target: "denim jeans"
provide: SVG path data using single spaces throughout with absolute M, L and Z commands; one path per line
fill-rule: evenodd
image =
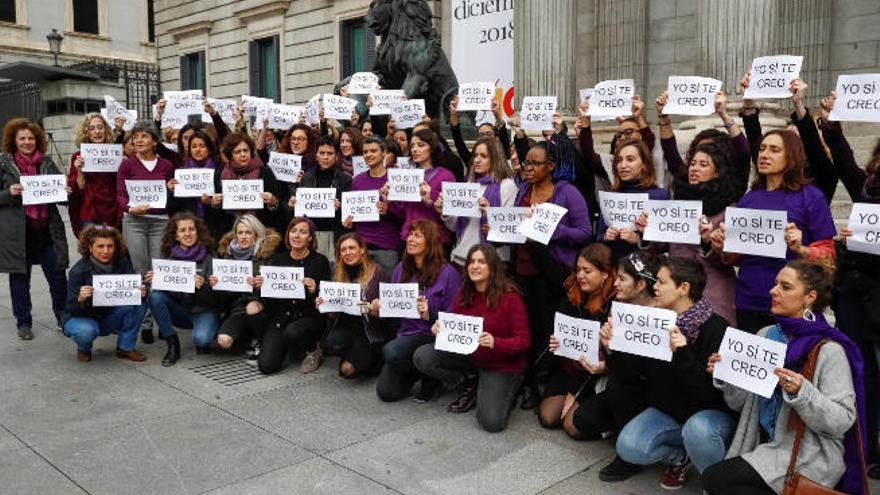
M 26 273 L 9 273 L 9 288 L 13 311 L 18 326 L 32 327 L 32 304 L 30 292 L 30 283 L 33 264 L 40 264 L 49 287 L 52 307 L 56 320 L 60 321 L 65 305 L 67 293 L 67 279 L 64 270 L 58 268 L 55 249 L 49 241 L 43 248 L 41 252 L 27 252 L 26 257 Z
M 192 328 L 193 343 L 198 348 L 208 347 L 214 342 L 220 323 L 219 315 L 212 311 L 192 313 L 181 303 L 164 291 L 151 291 L 149 298 L 149 305 L 155 321 L 159 328 L 159 334 L 164 338 L 171 337 L 177 334 L 174 327 L 185 328 Z
M 385 344 L 382 350 L 383 358 L 383 364 L 377 382 L 377 394 L 381 401 L 391 402 L 403 399 L 409 392 L 415 382 L 424 376 L 413 365 L 413 356 L 416 350 L 424 344 L 433 343 L 435 336 L 427 334 L 416 334 L 408 336 L 398 336 Z
M 616 446 L 618 455 L 624 460 L 633 464 L 646 465 L 661 463 L 672 465 L 682 462 L 687 455 L 700 472 L 712 465 L 723 460 L 737 424 L 735 419 L 730 413 L 718 410 L 707 409 L 695 413 L 682 425 L 671 417 L 653 407 L 649 407 L 625 425 L 618 437 Z
M 152 259 L 160 257 L 161 237 L 169 219 L 124 214 L 122 225 L 122 231 L 134 269 L 143 276 L 151 269 Z
M 118 334 L 116 348 L 125 352 L 134 350 L 140 325 L 147 305 L 143 304 L 139 306 L 120 306 L 111 308 L 108 314 L 99 321 L 93 318 L 81 317 L 70 318 L 63 327 L 64 335 L 71 338 L 77 344 L 79 352 L 91 352 L 94 340 L 99 336 L 106 336 L 112 333 Z

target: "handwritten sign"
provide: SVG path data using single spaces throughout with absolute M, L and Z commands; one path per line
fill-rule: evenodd
M 272 104 L 271 106 L 263 107 L 259 110 L 258 116 L 254 126 L 255 129 L 261 129 L 263 125 L 263 119 L 268 116 L 268 128 L 273 129 L 286 130 L 298 123 L 303 112 L 304 107 L 280 104 Z
M 784 231 L 787 224 L 787 212 L 783 211 L 752 209 L 728 207 L 725 214 L 725 231 L 724 252 L 745 254 L 785 259 L 787 247 L 784 236 Z
M 736 329 L 728 326 L 718 351 L 721 357 L 720 361 L 716 362 L 714 367 L 713 378 L 765 397 L 770 399 L 780 379 L 774 374 L 774 368 L 783 367 L 787 348 L 786 344 Z
M 396 102 L 403 101 L 405 97 L 405 92 L 402 90 L 378 90 L 371 93 L 372 105 L 370 109 L 370 115 L 376 116 L 383 115 L 391 115 L 391 105 Z
M 839 75 L 836 85 L 837 99 L 829 116 L 829 120 L 872 122 L 880 122 L 880 74 L 858 74 L 856 75 Z
M 380 221 L 380 216 L 377 204 L 380 198 L 379 191 L 371 191 L 350 191 L 342 193 L 341 206 L 341 219 L 344 220 L 351 216 L 353 222 L 376 222 Z
M 182 129 L 188 122 L 189 119 L 187 115 L 175 115 L 166 113 L 162 115 L 161 124 L 162 128 Z M 166 142 L 166 147 L 176 152 L 176 144 L 174 144 L 175 147 L 170 146 Z
M 476 111 L 491 110 L 492 106 L 492 102 L 495 96 L 495 84 L 492 82 L 473 82 L 460 85 L 458 93 L 458 111 Z
M 440 184 L 443 201 L 443 215 L 462 217 L 480 218 L 481 214 L 479 200 L 481 196 L 480 183 L 466 183 L 444 182 Z
M 268 166 L 274 174 L 277 180 L 292 183 L 299 183 L 299 175 L 302 170 L 302 155 L 289 154 L 274 152 L 270 152 Z
M 395 166 L 400 169 L 412 169 L 416 168 L 414 164 L 408 155 L 403 157 L 397 157 L 395 162 Z
M 369 166 L 366 162 L 363 156 L 359 155 L 351 156 L 352 160 L 352 167 L 353 169 L 352 174 L 352 178 L 362 173 L 369 171 Z
M 236 124 L 236 120 L 235 111 L 238 106 L 236 100 L 224 99 L 220 99 L 208 97 L 207 100 L 209 104 L 213 107 L 224 123 L 231 125 Z M 212 124 L 213 120 L 208 112 L 202 112 L 202 122 L 208 124 Z
M 348 85 L 348 94 L 353 95 L 368 95 L 379 89 L 379 79 L 377 75 L 371 72 L 357 72 L 351 76 Z
M 96 144 L 84 143 L 80 145 L 80 153 L 84 161 L 83 172 L 96 172 L 113 173 L 117 172 L 124 158 L 123 149 L 123 145 L 119 144 Z
M 110 117 L 106 108 L 103 108 L 99 110 L 103 118 L 112 125 L 116 117 L 120 117 L 124 119 L 124 122 L 122 127 L 123 131 L 128 132 L 132 130 L 134 126 L 138 119 L 138 112 L 135 110 L 125 110 L 126 114 L 120 114 L 112 118 Z
M 644 210 L 646 210 L 649 198 L 647 193 L 617 193 L 613 192 L 599 191 L 599 199 L 601 212 L 606 225 L 612 228 L 619 229 L 627 228 L 631 229 L 635 229 L 635 222 Z
M 701 241 L 699 229 L 702 212 L 702 201 L 656 200 L 647 200 L 648 222 L 644 234 L 644 240 L 699 245 Z
M 398 169 L 388 169 L 387 174 L 389 190 L 388 197 L 388 201 L 415 202 L 421 202 L 420 189 L 420 185 L 424 180 L 424 169 Z
M 222 180 L 222 209 L 227 210 L 258 210 L 263 208 L 263 203 L 262 194 L 264 191 L 264 183 L 262 179 L 255 179 L 253 180 Z
M 248 117 L 260 114 L 262 108 L 271 106 L 275 102 L 269 98 L 264 98 L 247 95 L 242 95 L 241 100 L 242 104 L 244 107 L 244 115 Z
M 846 245 L 848 250 L 873 254 L 880 255 L 880 205 L 863 203 L 854 203 L 848 223 L 848 227 L 853 231 L 853 236 L 846 240 Z
M 803 60 L 802 56 L 779 55 L 781 56 L 767 56 L 755 58 L 752 63 L 750 71 L 750 85 L 745 91 L 743 97 L 747 99 L 785 98 L 791 97 L 790 86 L 791 81 L 798 78 Z
M 343 313 L 358 316 L 362 316 L 361 299 L 361 288 L 360 284 L 354 283 L 348 283 L 320 281 L 319 296 L 322 300 L 322 304 L 319 308 L 319 313 Z
M 585 88 L 579 90 L 580 103 L 589 102 L 593 92 L 593 88 Z M 590 115 L 592 122 L 598 122 L 612 120 L 616 118 L 613 116 L 608 116 L 598 115 L 592 114 L 594 115 Z
M 407 129 L 413 127 L 422 121 L 422 117 L 426 114 L 425 109 L 425 101 L 422 99 L 415 99 L 413 100 L 403 100 L 395 101 L 390 104 L 390 111 L 391 119 L 395 120 L 395 125 L 397 129 Z
M 417 307 L 417 301 L 419 294 L 418 283 L 380 283 L 379 293 L 380 309 L 380 318 L 403 318 L 418 319 L 420 316 Z
M 440 329 L 435 341 L 435 349 L 466 355 L 472 354 L 479 346 L 479 337 L 483 330 L 483 318 L 443 312 L 439 312 L 437 321 Z
M 528 96 L 523 98 L 522 107 L 520 111 L 520 117 L 522 129 L 536 131 L 553 130 L 553 115 L 557 108 L 557 96 Z
M 178 145 L 175 143 L 163 143 L 163 146 L 172 151 L 176 152 L 180 151 L 178 149 Z
M 537 242 L 547 245 L 552 237 L 561 219 L 569 211 L 565 208 L 551 203 L 543 203 L 533 208 L 533 212 L 531 217 L 527 218 L 519 225 L 518 230 L 519 233 Z
M 174 197 L 200 197 L 204 194 L 211 195 L 215 194 L 214 185 L 214 178 L 215 170 L 208 168 L 197 168 L 187 169 L 181 168 L 175 170 L 175 179 L 177 183 L 174 189 Z
M 164 209 L 167 201 L 167 193 L 165 180 L 125 180 L 126 188 L 129 198 L 129 206 L 138 206 L 147 205 L 152 209 Z
M 490 229 L 486 239 L 490 242 L 517 244 L 524 244 L 528 238 L 518 232 L 518 227 L 525 219 L 529 209 L 528 207 L 489 207 L 487 210 L 487 221 Z
M 153 290 L 158 290 L 171 292 L 194 293 L 195 289 L 196 262 L 160 259 L 152 259 L 152 265 L 153 277 L 151 285 Z
M 612 305 L 613 334 L 609 344 L 612 350 L 653 358 L 665 361 L 672 361 L 672 352 L 670 346 L 670 332 L 676 321 L 676 312 L 669 310 L 629 304 L 614 301 Z
M 253 276 L 253 265 L 252 261 L 246 260 L 233 260 L 214 258 L 212 260 L 212 267 L 213 275 L 217 277 L 218 281 L 212 288 L 213 290 L 230 292 L 249 293 L 253 292 L 253 287 L 247 283 L 246 279 Z
M 104 95 L 106 111 L 102 114 L 111 124 L 117 117 L 121 117 L 125 119 L 127 124 L 131 121 L 131 126 L 137 119 L 137 112 L 134 110 L 129 110 L 127 109 L 113 97 L 109 95 Z M 131 127 L 128 129 L 123 129 L 127 131 L 131 129 Z
M 590 364 L 599 364 L 599 335 L 600 325 L 597 321 L 575 318 L 556 312 L 554 322 L 554 335 L 560 344 L 554 354 L 578 361 L 583 355 Z
M 140 287 L 142 282 L 140 274 L 104 275 L 96 275 L 92 277 L 93 296 L 92 294 L 92 305 L 95 307 L 140 306 L 142 302 Z
M 324 114 L 326 118 L 340 120 L 351 120 L 354 110 L 358 104 L 358 101 L 353 99 L 331 94 L 324 94 L 323 98 L 324 110 Z
M 296 190 L 295 216 L 300 217 L 304 216 L 311 218 L 331 218 L 335 217 L 336 211 L 335 205 L 336 193 L 336 188 L 309 188 L 301 187 Z
M 304 267 L 288 267 L 270 266 L 262 265 L 260 268 L 260 274 L 263 278 L 263 282 L 261 288 L 261 297 L 265 298 L 286 299 L 290 300 L 295 299 L 305 299 L 305 289 L 303 284 L 304 274 Z
M 22 186 L 22 202 L 25 206 L 30 205 L 45 204 L 63 202 L 67 202 L 66 181 L 66 177 L 62 174 L 21 176 L 20 183 Z
M 668 101 L 664 109 L 665 114 L 702 116 L 709 115 L 715 112 L 715 93 L 719 91 L 723 85 L 721 81 L 711 78 L 692 76 L 668 76 Z
M 588 113 L 590 115 L 617 117 L 618 116 L 627 116 L 631 114 L 633 96 L 635 95 L 635 88 L 633 79 L 622 79 L 618 80 L 609 80 L 603 81 L 595 85 L 590 96 L 590 105 Z
M 180 117 L 180 116 L 187 117 L 190 115 L 200 115 L 203 113 L 202 96 L 202 91 L 198 89 L 194 90 L 176 91 L 164 91 L 163 97 L 166 102 L 164 114 L 169 116 Z

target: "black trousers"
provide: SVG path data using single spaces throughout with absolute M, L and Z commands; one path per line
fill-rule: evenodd
M 295 357 L 315 349 L 325 327 L 325 318 L 321 316 L 307 316 L 295 320 L 282 329 L 270 327 L 264 332 L 260 342 L 260 352 L 258 356 L 258 369 L 265 374 L 274 373 L 282 369 L 288 355 Z
M 591 438 L 599 436 L 608 430 L 618 434 L 628 422 L 643 411 L 647 407 L 643 400 L 644 394 L 643 386 L 637 385 L 623 385 L 617 382 L 611 375 L 604 391 L 589 395 L 580 401 L 580 407 L 575 411 L 573 422 L 579 433 L 585 438 Z
M 222 323 L 218 331 L 218 335 L 228 335 L 233 339 L 234 345 L 239 346 L 248 342 L 250 338 L 261 338 L 268 325 L 268 316 L 265 311 L 259 313 L 254 315 L 247 315 L 244 311 L 231 313 Z
M 324 352 L 325 356 L 339 356 L 341 360 L 351 363 L 355 370 L 355 376 L 371 375 L 377 373 L 381 364 L 381 343 L 372 344 L 365 334 L 362 325 L 355 327 L 337 323 L 329 332 L 325 340 Z
M 516 281 L 522 291 L 528 316 L 530 335 L 530 360 L 525 374 L 524 385 L 529 386 L 537 385 L 538 370 L 546 370 L 552 360 L 548 350 L 549 337 L 552 332 L 555 311 L 559 303 L 560 292 L 558 287 L 554 287 L 546 280 L 539 276 L 517 276 Z
M 704 491 L 710 495 L 776 495 L 775 491 L 768 486 L 754 468 L 740 457 L 735 457 L 710 466 L 702 474 L 702 483 Z

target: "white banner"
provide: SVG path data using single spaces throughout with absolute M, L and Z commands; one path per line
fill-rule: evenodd
M 483 111 L 492 109 L 492 102 L 495 97 L 495 84 L 492 82 L 473 82 L 469 83 L 461 84 L 458 91 L 458 104 L 457 108 L 459 112 L 470 111 Z
M 420 185 L 424 180 L 424 169 L 415 169 L 393 168 L 387 170 L 387 183 L 389 187 L 388 198 L 389 201 L 415 202 L 421 202 L 420 189 Z
M 700 231 L 700 218 L 702 214 L 702 201 L 660 200 L 649 200 L 647 204 L 648 218 L 644 236 L 644 240 L 697 245 L 701 244 Z
M 66 189 L 66 177 L 62 174 L 53 174 L 49 175 L 20 176 L 20 183 L 22 187 L 22 204 L 26 206 L 31 205 L 65 202 L 68 200 Z
M 670 76 L 668 80 L 668 99 L 667 104 L 664 108 L 664 113 L 672 115 L 683 115 L 702 116 L 709 115 L 715 112 L 714 104 L 716 92 L 720 90 L 723 85 L 721 81 L 711 78 L 692 76 Z
M 828 120 L 872 122 L 880 122 L 880 74 L 859 74 L 855 75 L 839 75 L 836 85 L 836 92 L 837 98 Z
M 266 298 L 289 299 L 305 299 L 305 289 L 302 281 L 304 278 L 304 267 L 288 267 L 270 266 L 262 265 L 260 268 L 260 274 L 263 278 L 263 282 L 261 288 L 261 297 Z
M 753 209 L 728 207 L 725 214 L 725 240 L 723 250 L 728 253 L 736 253 L 784 259 L 786 258 L 787 245 L 785 241 L 784 233 L 787 222 L 787 211 Z
M 767 56 L 755 58 L 752 63 L 750 71 L 750 84 L 744 93 L 743 98 L 750 99 L 783 98 L 791 98 L 790 85 L 791 81 L 798 78 L 803 60 L 802 56 L 779 55 L 781 56 Z
M 443 201 L 443 215 L 461 217 L 480 218 L 482 215 L 480 210 L 479 201 L 481 197 L 480 184 L 475 182 L 471 183 L 444 182 L 440 184 Z
M 324 94 L 323 98 L 324 114 L 325 118 L 332 119 L 350 121 L 354 110 L 358 104 L 358 100 L 331 94 Z
M 174 197 L 196 197 L 200 198 L 203 194 L 212 195 L 215 193 L 214 186 L 214 178 L 215 170 L 207 168 L 194 168 L 190 169 L 180 168 L 175 170 L 175 179 L 177 183 L 174 189 Z
M 599 200 L 601 213 L 606 225 L 611 228 L 620 229 L 626 228 L 635 229 L 635 222 L 644 210 L 646 210 L 649 198 L 648 193 L 620 193 L 603 191 L 599 191 Z
M 262 179 L 246 180 L 222 180 L 222 210 L 259 210 L 263 208 L 263 204 L 262 194 L 264 191 L 264 183 Z
M 677 317 L 674 311 L 669 310 L 629 304 L 614 301 L 612 305 L 612 317 L 613 333 L 610 343 L 610 349 L 671 362 L 672 354 L 670 346 L 670 333 Z
M 372 101 L 372 105 L 370 109 L 370 115 L 374 116 L 387 115 L 391 115 L 391 105 L 396 102 L 403 101 L 406 93 L 402 90 L 378 90 L 371 93 Z
M 853 230 L 853 236 L 846 240 L 846 245 L 848 250 L 873 254 L 880 255 L 880 205 L 876 204 L 860 203 L 854 203 L 849 217 L 848 228 Z
M 96 144 L 84 143 L 80 145 L 80 153 L 83 158 L 84 162 L 83 172 L 97 172 L 114 173 L 118 172 L 119 167 L 125 158 L 123 152 L 123 145 L 119 144 Z
M 164 209 L 167 202 L 167 192 L 165 180 L 126 180 L 125 182 L 127 193 L 129 197 L 129 202 L 128 206 L 138 206 L 147 205 L 152 209 Z
M 350 191 L 342 193 L 341 206 L 341 220 L 344 221 L 351 215 L 353 222 L 376 222 L 380 221 L 380 216 L 377 204 L 379 201 L 380 195 L 378 191 Z
M 299 174 L 302 170 L 302 155 L 280 153 L 272 151 L 270 155 L 269 161 L 267 165 L 271 169 L 277 180 L 290 183 L 298 183 L 299 179 Z
M 728 327 L 724 336 L 718 352 L 722 358 L 714 366 L 713 378 L 765 397 L 770 399 L 780 379 L 774 374 L 775 368 L 783 367 L 787 348 L 786 344 Z
M 554 335 L 560 344 L 554 354 L 574 360 L 579 360 L 581 356 L 585 356 L 589 363 L 595 365 L 599 363 L 599 337 L 600 325 L 597 321 L 575 318 L 556 312 L 554 323 Z
M 608 117 L 627 116 L 631 115 L 632 111 L 632 100 L 635 93 L 634 81 L 631 79 L 623 79 L 619 80 L 609 80 L 603 81 L 594 86 L 592 94 L 590 96 L 590 105 L 588 113 L 591 116 L 595 115 Z
M 152 268 L 153 276 L 151 286 L 153 290 L 158 290 L 172 292 L 195 293 L 196 262 L 161 259 L 152 259 Z
M 417 307 L 417 302 L 419 294 L 418 283 L 380 283 L 379 293 L 380 309 L 380 318 L 400 318 L 419 319 L 420 317 Z
M 518 232 L 533 240 L 541 243 L 547 245 L 552 237 L 559 223 L 568 210 L 561 206 L 551 203 L 543 203 L 533 208 L 531 217 L 525 219 L 518 228 Z
M 422 117 L 426 114 L 424 99 L 413 99 L 411 100 L 404 100 L 392 102 L 390 106 L 390 111 L 391 119 L 395 121 L 396 129 L 405 129 L 412 128 L 422 121 Z
M 434 349 L 467 355 L 472 354 L 479 346 L 479 337 L 483 330 L 483 318 L 443 312 L 439 312 L 437 322 L 440 329 L 435 341 Z
M 353 95 L 368 95 L 379 89 L 379 79 L 377 75 L 371 72 L 359 72 L 352 75 L 348 84 L 348 94 Z
M 319 296 L 322 300 L 322 304 L 319 308 L 319 313 L 339 312 L 356 316 L 362 316 L 361 297 L 361 288 L 360 284 L 354 283 L 348 283 L 320 281 Z
M 334 218 L 336 211 L 335 205 L 336 193 L 336 188 L 309 188 L 301 187 L 296 190 L 295 216 L 299 217 L 320 218 Z
M 247 283 L 246 279 L 253 276 L 253 265 L 252 261 L 246 260 L 233 260 L 214 258 L 212 260 L 212 274 L 217 277 L 218 281 L 211 289 L 218 291 L 249 293 L 253 292 L 253 287 Z
M 529 209 L 528 207 L 489 207 L 487 210 L 487 221 L 490 229 L 487 235 L 487 241 L 492 242 L 516 244 L 524 244 L 528 238 L 518 232 L 518 227 L 525 219 Z
M 140 274 L 100 275 L 95 274 L 92 278 L 93 295 L 92 296 L 92 306 L 97 307 L 136 306 L 140 306 L 142 302 L 140 287 L 142 283 Z
M 540 131 L 553 130 L 553 115 L 557 108 L 557 96 L 528 96 L 523 98 L 520 114 L 521 127 L 525 130 Z

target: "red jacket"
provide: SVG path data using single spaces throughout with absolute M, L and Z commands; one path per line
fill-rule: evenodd
M 463 307 L 457 296 L 451 312 L 458 314 L 483 317 L 483 331 L 494 336 L 494 349 L 481 346 L 471 355 L 472 362 L 478 367 L 505 373 L 523 373 L 527 367 L 530 338 L 527 314 L 523 300 L 519 293 L 512 291 L 507 291 L 493 309 L 487 309 L 485 295 L 476 292 L 471 306 Z

